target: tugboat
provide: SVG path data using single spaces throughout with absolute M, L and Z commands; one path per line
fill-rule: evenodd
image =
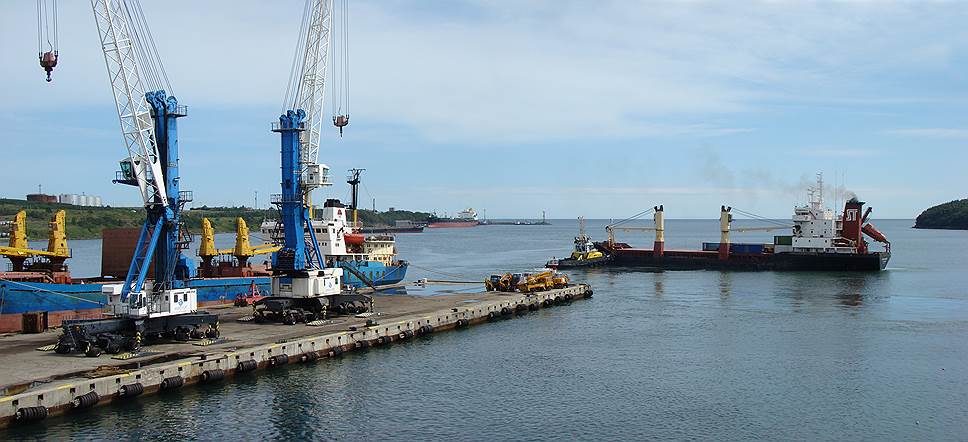
M 597 249 L 594 243 L 585 233 L 585 221 L 583 217 L 579 217 L 579 235 L 574 238 L 574 250 L 570 257 L 561 259 L 552 258 L 545 266 L 552 269 L 562 269 L 597 266 L 608 262 L 611 258 Z

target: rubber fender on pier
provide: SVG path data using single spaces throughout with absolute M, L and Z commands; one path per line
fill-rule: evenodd
M 522 315 L 526 314 L 529 310 L 529 309 L 528 305 L 524 304 L 520 304 L 516 305 L 515 310 L 518 315 Z
M 258 367 L 257 361 L 251 359 L 249 360 L 241 361 L 237 364 L 236 371 L 241 372 L 246 372 L 254 370 Z
M 562 298 L 560 296 L 556 296 L 553 301 L 554 305 L 561 305 L 563 302 Z
M 571 302 L 573 299 L 573 295 L 569 293 L 570 294 L 565 294 L 564 297 L 565 302 Z
M 393 339 L 389 336 L 381 336 L 376 340 L 377 344 L 382 345 L 386 345 L 391 343 Z
M 537 311 L 539 308 L 539 304 L 535 302 L 528 305 L 528 310 L 531 311 Z
M 87 408 L 92 406 L 99 402 L 100 397 L 96 391 L 91 391 L 83 395 L 77 396 L 72 400 L 72 407 L 75 409 Z
M 289 361 L 289 356 L 286 354 L 281 354 L 279 355 L 273 356 L 269 358 L 269 366 L 275 367 L 287 364 Z
M 549 299 L 544 299 L 546 300 L 542 301 L 542 305 L 545 307 L 550 307 L 553 305 L 553 301 Z
M 500 316 L 501 315 L 497 312 L 496 312 L 493 311 L 488 313 L 488 319 L 493 321 L 494 320 L 498 319 Z
M 589 289 L 584 292 L 584 297 L 587 298 L 591 298 L 593 295 L 593 290 Z
M 466 319 L 458 319 L 456 322 L 456 327 L 459 328 L 467 327 L 469 325 L 469 321 Z
M 160 390 L 171 390 L 179 388 L 184 385 L 184 379 L 180 376 L 174 376 L 163 379 L 160 385 Z
M 207 370 L 202 373 L 202 382 L 211 382 L 218 381 L 223 379 L 225 375 L 222 369 L 217 368 L 215 369 Z
M 513 313 L 512 310 L 508 307 L 503 307 L 501 310 L 501 315 L 506 316 L 508 316 L 512 314 Z
M 328 356 L 332 358 L 333 357 L 341 356 L 344 352 L 341 346 L 335 346 L 337 347 L 332 347 L 328 352 Z
M 422 335 L 432 334 L 434 330 L 434 328 L 433 327 L 429 325 L 425 325 L 420 327 L 417 334 Z
M 303 362 L 311 362 L 316 360 L 319 358 L 319 354 L 315 351 L 310 351 L 300 356 L 300 361 Z
M 17 409 L 14 420 L 23 422 L 40 420 L 45 419 L 48 415 L 48 411 L 46 407 L 42 406 L 37 406 L 33 407 L 25 407 Z
M 410 330 L 405 330 L 400 332 L 399 337 L 401 339 L 409 339 L 413 337 L 414 336 L 414 332 Z
M 365 349 L 370 347 L 371 345 L 369 341 L 365 340 L 360 340 L 362 341 L 357 341 L 354 346 L 358 349 Z
M 122 385 L 119 389 L 118 395 L 121 397 L 126 398 L 138 396 L 144 392 L 144 388 L 143 384 L 139 383 L 133 383 L 131 384 Z

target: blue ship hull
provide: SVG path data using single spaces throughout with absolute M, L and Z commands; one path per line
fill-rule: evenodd
M 97 283 L 81 284 L 60 284 L 29 282 L 0 281 L 0 332 L 20 331 L 22 313 L 33 312 L 48 312 L 49 326 L 59 325 L 62 319 L 78 316 L 88 316 L 101 310 L 108 300 L 101 293 L 102 284 Z M 229 278 L 198 278 L 189 280 L 185 286 L 197 289 L 199 306 L 230 303 L 240 294 L 248 293 L 253 283 L 262 294 L 271 293 L 271 277 L 231 277 Z M 395 266 L 387 266 L 382 263 L 373 261 L 351 261 L 340 263 L 340 267 L 351 266 L 377 285 L 386 285 L 400 282 L 405 278 L 408 265 L 405 261 Z M 358 277 L 347 271 L 344 274 L 344 284 L 360 288 L 366 286 Z

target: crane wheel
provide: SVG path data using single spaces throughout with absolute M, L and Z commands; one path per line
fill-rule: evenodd
M 108 342 L 105 348 L 105 352 L 109 354 L 116 354 L 120 353 L 122 348 L 120 344 L 119 343 L 112 340 L 112 341 Z
M 103 350 L 99 347 L 91 344 L 85 352 L 85 356 L 95 358 L 101 356 Z
M 190 340 L 190 333 L 186 328 L 182 327 L 178 327 L 174 333 L 174 340 L 184 342 Z
M 70 345 L 62 343 L 58 343 L 54 350 L 56 354 L 68 354 L 71 352 L 72 348 Z

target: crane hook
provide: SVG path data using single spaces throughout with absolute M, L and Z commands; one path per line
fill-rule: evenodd
M 343 133 L 343 128 L 349 124 L 349 115 L 339 115 L 337 116 L 333 116 L 333 122 L 334 126 L 338 127 L 340 132 L 341 138 Z
M 51 76 L 53 68 L 57 65 L 58 55 L 56 51 L 50 51 L 42 53 L 39 57 L 39 62 L 41 67 L 46 71 L 47 75 L 46 82 L 52 82 Z

